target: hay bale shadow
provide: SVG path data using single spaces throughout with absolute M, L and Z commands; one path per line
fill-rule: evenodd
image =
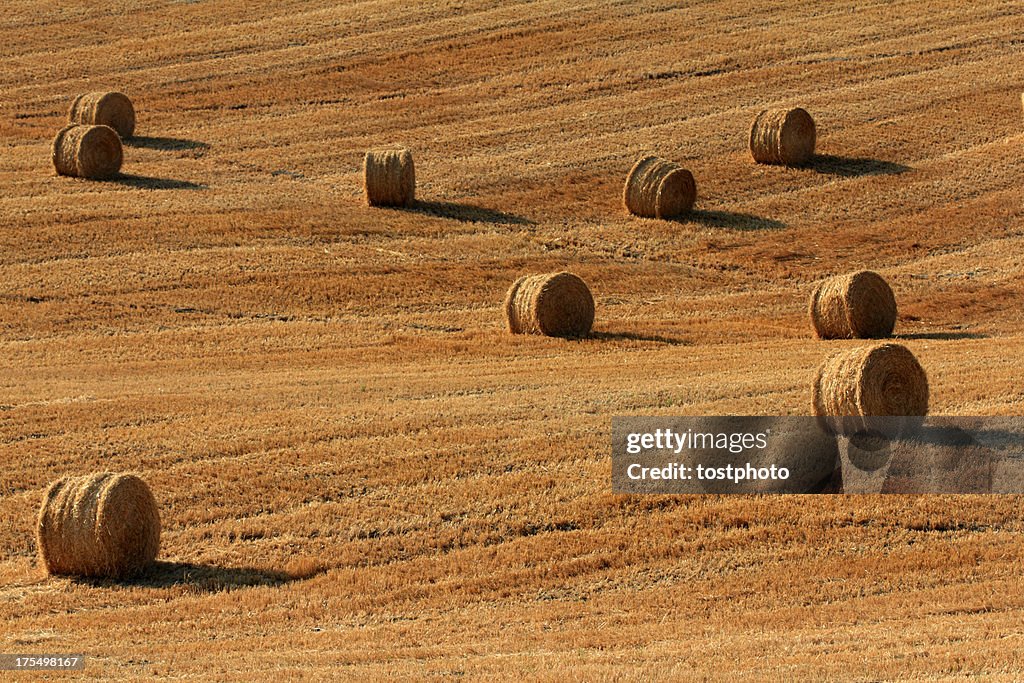
M 709 227 L 723 228 L 743 231 L 764 230 L 777 230 L 787 228 L 786 224 L 777 220 L 747 213 L 716 210 L 697 209 L 680 216 L 674 220 L 681 223 L 693 222 Z
M 126 174 L 122 174 L 108 181 L 117 184 L 140 189 L 175 190 L 199 190 L 208 189 L 208 185 L 183 180 L 164 178 L 160 178 L 137 175 Z
M 487 208 L 471 204 L 463 204 L 451 202 L 433 201 L 416 201 L 412 206 L 404 210 L 447 219 L 471 223 L 489 223 L 507 225 L 536 225 L 535 221 L 518 215 Z
M 876 175 L 895 175 L 904 173 L 912 169 L 908 166 L 899 163 L 870 158 L 848 157 L 833 155 L 815 155 L 804 167 L 819 173 L 847 177 L 854 177 Z
M 204 142 L 193 140 L 180 138 L 151 136 L 134 136 L 124 141 L 125 145 L 132 147 L 161 150 L 170 151 L 177 151 L 194 150 L 198 149 L 205 150 L 210 148 L 210 144 Z
M 299 579 L 297 577 L 283 571 L 264 570 L 253 568 L 233 568 L 183 562 L 158 561 L 154 563 L 142 573 L 130 578 L 117 580 L 111 579 L 75 578 L 74 582 L 95 587 L 132 587 L 167 588 L 182 586 L 194 592 L 212 593 L 241 588 L 260 586 L 279 586 Z
M 923 332 L 921 333 L 909 333 L 892 335 L 895 339 L 918 340 L 953 340 L 976 339 L 985 339 L 990 338 L 990 335 L 967 332 Z
M 590 334 L 587 338 L 601 341 L 636 341 L 657 343 L 675 346 L 686 345 L 692 345 L 692 342 L 683 338 L 652 334 L 645 334 L 630 332 L 617 332 L 595 331 Z

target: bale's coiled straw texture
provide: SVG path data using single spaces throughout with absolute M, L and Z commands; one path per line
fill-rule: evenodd
M 885 343 L 841 351 L 826 359 L 818 369 L 813 386 L 813 411 L 834 433 L 846 435 L 880 433 L 888 437 L 895 436 L 893 425 L 900 425 L 892 417 L 904 416 L 918 418 L 906 422 L 908 426 L 918 424 L 928 410 L 929 389 L 926 373 L 910 350 L 899 344 Z
M 364 160 L 364 188 L 366 201 L 369 206 L 384 206 L 407 207 L 415 202 L 415 173 L 412 153 L 406 149 L 379 149 L 367 151 Z
M 644 156 L 636 162 L 627 175 L 623 195 L 624 207 L 632 214 L 642 217 L 665 219 L 680 215 L 691 210 L 696 200 L 696 187 L 693 175 L 687 170 L 675 163 L 653 156 Z
M 137 476 L 125 474 L 100 473 L 77 477 L 66 477 L 51 484 L 46 493 L 39 514 L 37 530 L 38 548 L 49 574 L 95 577 L 122 578 L 138 573 L 155 559 L 159 548 L 160 522 L 157 506 L 149 487 Z
M 865 338 L 883 338 L 891 335 L 897 318 L 897 308 L 893 291 L 883 278 L 875 272 L 865 270 L 834 277 L 819 283 L 812 292 L 809 304 L 809 315 L 812 327 L 819 339 Z
M 589 334 L 593 323 L 595 310 L 593 297 L 585 282 L 576 275 L 566 272 L 519 277 L 508 291 L 504 303 L 509 332 L 516 334 L 530 333 L 559 337 L 584 337 Z
M 92 179 L 105 179 L 117 175 L 122 165 L 123 155 L 121 139 L 113 129 L 107 126 L 86 125 L 73 123 L 66 126 L 59 131 L 54 139 L 52 147 L 52 161 L 58 175 L 73 176 Z
M 809 161 L 814 153 L 816 138 L 815 124 L 808 112 L 801 108 L 792 109 L 763 110 L 756 116 L 750 129 L 749 142 L 750 151 L 754 160 L 758 163 L 769 164 L 800 165 Z
M 135 110 L 129 98 L 120 92 L 93 92 L 80 95 L 74 100 L 69 110 L 68 119 L 69 123 L 76 123 L 92 125 L 103 125 L 111 127 L 123 140 L 132 137 L 134 133 L 136 122 Z

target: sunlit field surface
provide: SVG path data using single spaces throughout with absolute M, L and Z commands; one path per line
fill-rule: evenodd
M 63 3 L 9 0 L 0 20 L 0 653 L 85 653 L 89 675 L 111 679 L 320 680 L 441 677 L 565 680 L 1020 679 L 1024 676 L 1024 510 L 1014 496 L 627 497 L 610 494 L 610 422 L 613 415 L 809 414 L 813 371 L 830 352 L 859 343 L 814 340 L 806 315 L 807 295 L 821 277 L 871 267 L 891 282 L 901 310 L 895 333 L 927 369 L 935 414 L 1008 415 L 1024 410 L 1024 249 L 1023 16 L 1017 2 L 748 3 L 582 2 L 203 2 Z M 35 555 L 35 517 L 48 481 L 97 470 L 136 471 L 150 484 L 164 528 L 158 566 L 128 584 L 48 578 Z M 124 177 L 102 183 L 55 176 L 49 146 L 75 94 L 100 89 L 124 90 L 136 103 L 138 137 L 125 145 Z M 507 334 L 500 303 L 517 276 L 562 269 L 584 277 L 596 299 L 595 334 L 580 342 Z M 676 160 L 697 177 L 697 211 L 675 222 L 631 218 L 620 205 L 624 175 L 642 152 Z M 818 122 L 818 157 L 804 169 L 756 166 L 746 148 L 749 124 L 758 110 L 802 105 Z M 361 163 L 366 148 L 405 144 L 416 156 L 417 207 L 372 210 L 363 205 Z

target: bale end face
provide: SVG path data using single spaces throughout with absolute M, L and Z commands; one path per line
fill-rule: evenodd
M 795 166 L 806 164 L 813 157 L 816 143 L 816 130 L 814 120 L 807 111 L 801 108 L 787 109 L 763 110 L 754 118 L 749 135 L 749 146 L 752 157 L 756 163 Z
M 136 123 L 136 114 L 131 100 L 123 93 L 102 91 L 82 94 L 75 98 L 69 110 L 68 122 L 90 125 L 103 125 L 111 127 L 123 139 L 131 138 L 134 134 Z
M 364 196 L 368 206 L 410 207 L 415 203 L 415 172 L 412 154 L 408 149 L 379 149 L 368 151 L 364 158 L 363 172 L 364 176 Z
M 516 280 L 506 294 L 504 306 L 509 331 L 514 334 L 539 334 L 556 337 L 575 338 L 586 337 L 591 331 L 595 313 L 594 301 L 589 289 L 582 279 L 571 273 L 560 273 L 523 276 Z
M 53 483 L 46 492 L 38 517 L 37 538 L 41 559 L 50 574 L 119 579 L 134 575 L 154 561 L 159 549 L 160 521 L 156 503 L 147 485 L 135 475 L 102 473 L 78 477 L 68 477 Z
M 808 307 L 808 313 L 812 328 L 819 339 L 863 338 L 868 339 L 889 337 L 893 332 L 897 316 L 897 307 L 892 289 L 881 275 L 867 270 L 834 277 L 819 283 L 812 292 Z

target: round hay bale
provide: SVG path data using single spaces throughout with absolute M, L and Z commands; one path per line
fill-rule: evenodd
M 892 289 L 881 276 L 871 271 L 865 270 L 831 278 L 819 283 L 812 292 L 809 305 L 809 317 L 816 336 L 821 339 L 864 338 L 883 338 L 891 335 L 897 316 L 896 302 Z
M 795 166 L 808 162 L 814 154 L 816 139 L 815 124 L 808 112 L 801 108 L 788 109 L 763 110 L 756 116 L 750 129 L 749 146 L 753 158 L 757 163 Z
M 584 337 L 589 334 L 594 320 L 595 308 L 593 297 L 585 282 L 577 276 L 568 272 L 519 277 L 508 291 L 504 303 L 509 332 L 516 334 L 540 334 L 557 337 Z
M 122 578 L 138 573 L 155 559 L 159 548 L 160 520 L 156 502 L 147 485 L 136 476 L 127 474 L 100 473 L 77 477 L 66 477 L 51 484 L 44 497 L 38 518 L 37 539 L 42 560 L 50 574 L 93 577 Z
M 910 350 L 900 344 L 886 343 L 841 351 L 826 359 L 818 369 L 813 386 L 813 411 L 832 432 L 848 436 L 860 433 L 876 434 L 891 438 L 908 428 L 918 426 L 927 413 L 929 391 L 926 373 Z M 897 416 L 912 418 L 907 420 L 896 420 Z
M 111 127 L 76 124 L 68 124 L 57 133 L 52 146 L 52 161 L 57 173 L 61 175 L 95 179 L 105 179 L 117 175 L 122 165 L 123 155 L 121 140 Z
M 129 98 L 120 92 L 92 92 L 77 96 L 69 109 L 68 122 L 92 125 L 104 125 L 114 129 L 122 139 L 133 137 L 136 123 L 135 110 Z
M 364 160 L 364 188 L 366 201 L 369 206 L 384 206 L 407 207 L 415 202 L 415 173 L 412 153 L 406 149 L 379 149 L 367 151 Z
M 676 163 L 653 156 L 644 156 L 635 163 L 627 175 L 623 195 L 624 206 L 631 214 L 642 217 L 663 219 L 675 217 L 691 210 L 696 200 L 696 187 L 693 175 Z

